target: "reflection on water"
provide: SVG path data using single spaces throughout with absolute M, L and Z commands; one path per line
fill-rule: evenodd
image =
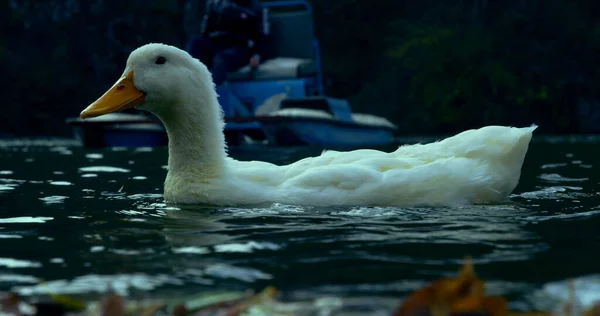
M 125 295 L 154 290 L 156 295 L 173 295 L 209 289 L 259 289 L 271 284 L 283 291 L 284 299 L 313 300 L 320 297 L 319 304 L 339 305 L 362 306 L 378 304 L 391 308 L 403 296 L 433 279 L 454 274 L 466 255 L 472 256 L 477 272 L 486 280 L 490 293 L 508 296 L 512 308 L 536 308 L 565 293 L 564 279 L 580 277 L 584 293 L 600 292 L 594 282 L 600 261 L 594 254 L 600 247 L 597 231 L 600 220 L 599 174 L 595 162 L 600 158 L 590 144 L 555 144 L 533 143 L 524 166 L 521 182 L 508 203 L 451 208 L 312 207 L 278 204 L 257 207 L 216 209 L 208 207 L 184 208 L 163 204 L 161 192 L 165 174 L 166 150 L 162 148 L 87 150 L 69 147 L 10 147 L 0 151 L 0 250 L 0 290 L 14 290 L 24 295 L 45 293 L 96 294 L 112 290 Z M 285 164 L 307 155 L 319 154 L 319 150 L 232 148 L 230 154 L 241 160 L 258 159 Z

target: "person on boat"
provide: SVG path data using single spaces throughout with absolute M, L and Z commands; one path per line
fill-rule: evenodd
M 218 86 L 225 82 L 227 73 L 234 71 L 246 65 L 254 69 L 258 66 L 264 53 L 265 40 L 268 34 L 267 14 L 264 10 L 260 0 L 207 0 L 200 33 L 192 37 L 188 45 L 188 51 L 191 55 L 204 63 L 212 73 L 214 82 Z

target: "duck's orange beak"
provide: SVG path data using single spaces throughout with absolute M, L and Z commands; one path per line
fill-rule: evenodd
M 127 108 L 131 108 L 144 102 L 144 93 L 136 88 L 133 81 L 133 70 L 130 71 L 118 81 L 98 99 L 80 113 L 80 117 L 83 119 L 102 115 L 118 111 Z

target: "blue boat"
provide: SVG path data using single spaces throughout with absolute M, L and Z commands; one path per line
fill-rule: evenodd
M 309 3 L 304 0 L 272 1 L 262 3 L 269 16 L 270 31 L 268 49 L 270 55 L 253 71 L 247 66 L 227 75 L 227 82 L 217 88 L 220 103 L 225 114 L 225 134 L 228 145 L 260 142 L 278 146 L 294 146 L 303 145 L 318 146 L 329 149 L 380 146 L 393 142 L 396 127 L 384 118 L 363 114 L 353 113 L 348 101 L 325 96 L 324 91 L 319 43 L 314 35 L 312 9 Z M 125 113 L 114 113 L 91 119 L 69 118 L 66 123 L 73 127 L 74 135 L 86 147 L 154 147 L 167 145 L 166 131 L 160 122 L 153 115 L 135 110 L 129 110 Z M 191 37 L 186 46 L 187 51 L 195 39 Z

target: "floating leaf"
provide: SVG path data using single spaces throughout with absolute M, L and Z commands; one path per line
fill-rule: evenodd
M 111 294 L 103 300 L 101 305 L 102 315 L 113 316 L 125 316 L 125 300 L 120 296 L 115 294 Z
M 51 294 L 50 297 L 53 301 L 59 304 L 60 304 L 68 309 L 76 310 L 80 311 L 85 309 L 87 305 L 86 302 L 81 301 L 79 300 L 65 295 Z
M 20 298 L 17 295 L 10 293 L 1 298 L 0 296 L 0 312 L 3 313 L 18 315 L 20 314 L 19 309 Z
M 507 305 L 506 300 L 500 297 L 488 297 L 484 296 L 484 283 L 478 278 L 474 272 L 471 260 L 468 258 L 459 272 L 457 277 L 453 279 L 444 278 L 435 282 L 428 286 L 417 291 L 407 298 L 393 314 L 394 316 L 407 315 L 423 315 L 440 316 L 464 314 L 491 315 L 489 316 L 506 315 Z

